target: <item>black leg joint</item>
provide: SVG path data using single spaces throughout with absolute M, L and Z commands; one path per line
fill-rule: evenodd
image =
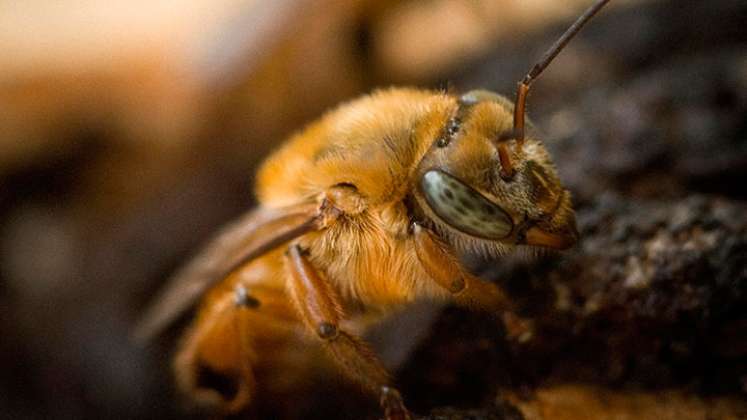
M 259 300 L 249 294 L 248 293 L 246 287 L 239 285 L 235 290 L 235 305 L 238 307 L 243 307 L 247 308 L 252 309 L 258 308 L 261 304 Z

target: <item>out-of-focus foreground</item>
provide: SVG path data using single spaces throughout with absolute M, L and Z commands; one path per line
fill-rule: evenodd
M 450 0 L 404 1 L 214 0 L 106 2 L 87 0 L 5 2 L 0 8 L 0 368 L 0 412 L 12 418 L 176 417 L 185 415 L 169 377 L 171 337 L 142 350 L 129 342 L 131 325 L 165 278 L 219 226 L 252 205 L 252 176 L 257 164 L 280 141 L 331 106 L 376 87 L 397 84 L 464 90 L 481 87 L 512 95 L 515 84 L 589 0 Z M 529 114 L 543 131 L 562 178 L 575 195 L 582 239 L 578 248 L 561 256 L 497 264 L 475 261 L 475 269 L 506 284 L 536 328 L 530 340 L 507 338 L 495 318 L 448 307 L 429 325 L 419 325 L 426 336 L 402 362 L 397 375 L 406 400 L 419 415 L 441 406 L 431 418 L 561 419 L 584 418 L 747 418 L 747 218 L 747 30 L 747 4 L 732 0 L 615 0 L 568 48 L 533 87 Z M 376 404 L 342 404 L 362 397 L 320 399 L 317 413 L 376 418 Z

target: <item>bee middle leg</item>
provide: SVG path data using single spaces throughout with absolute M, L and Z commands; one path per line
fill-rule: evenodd
M 344 372 L 352 379 L 378 395 L 387 420 L 409 420 L 411 416 L 405 406 L 399 393 L 390 383 L 389 375 L 376 355 L 363 340 L 339 328 L 339 324 L 345 316 L 338 297 L 333 289 L 318 273 L 299 246 L 294 244 L 290 246 L 286 259 L 290 270 L 289 283 L 289 294 L 305 325 L 322 341 L 324 346 Z
M 433 232 L 415 223 L 413 227 L 416 253 L 423 268 L 431 278 L 440 286 L 451 292 L 458 304 L 469 307 L 494 312 L 502 312 L 502 319 L 509 336 L 524 341 L 532 336 L 532 327 L 530 322 L 515 315 L 513 311 L 513 304 L 501 288 L 492 283 L 484 281 L 472 275 L 464 270 L 451 249 Z

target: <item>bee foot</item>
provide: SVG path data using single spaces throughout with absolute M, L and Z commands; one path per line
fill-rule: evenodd
M 399 392 L 395 389 L 384 385 L 381 390 L 380 404 L 384 410 L 384 420 L 412 420 L 412 416 L 405 406 Z
M 509 339 L 520 343 L 524 343 L 530 341 L 534 334 L 534 326 L 532 321 L 518 316 L 510 312 L 505 312 L 503 315 L 503 322 L 506 329 L 506 333 Z

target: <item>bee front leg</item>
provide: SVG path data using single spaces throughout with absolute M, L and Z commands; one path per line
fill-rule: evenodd
M 291 245 L 286 258 L 290 272 L 288 289 L 293 303 L 306 326 L 323 342 L 324 346 L 338 364 L 349 377 L 380 396 L 380 401 L 387 420 L 410 420 L 411 416 L 405 407 L 399 392 L 390 385 L 389 375 L 379 360 L 367 344 L 359 338 L 339 328 L 339 323 L 345 316 L 338 297 L 329 284 L 321 277 L 298 245 Z
M 532 334 L 532 327 L 530 322 L 519 317 L 513 313 L 513 304 L 500 287 L 494 284 L 480 279 L 464 270 L 454 253 L 435 233 L 414 222 L 413 231 L 416 254 L 423 268 L 433 281 L 442 287 L 451 292 L 458 304 L 491 312 L 503 312 L 502 316 L 508 335 L 521 341 L 529 339 Z
M 457 302 L 469 306 L 474 306 L 480 309 L 495 311 L 512 309 L 512 305 L 509 299 L 497 285 L 481 280 L 464 270 L 454 253 L 447 244 L 442 241 L 434 232 L 416 223 L 413 226 L 416 254 L 424 270 L 437 284 L 452 293 Z

